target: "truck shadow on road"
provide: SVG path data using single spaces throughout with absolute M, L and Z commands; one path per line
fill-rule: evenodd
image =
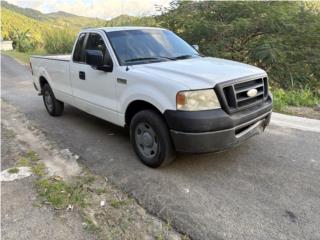
M 90 152 L 95 153 L 96 159 L 101 159 L 100 164 L 106 164 L 106 162 L 101 162 L 104 155 L 105 159 L 112 158 L 112 161 L 119 161 L 135 167 L 139 166 L 147 169 L 138 159 L 133 151 L 130 143 L 129 130 L 122 128 L 70 106 L 66 106 L 64 115 L 61 118 L 65 127 L 71 128 L 73 133 L 77 135 L 72 142 L 72 146 L 82 151 L 86 148 L 86 153 Z M 250 141 L 236 147 L 222 152 L 201 154 L 191 154 L 177 153 L 177 158 L 173 163 L 161 169 L 161 171 L 168 171 L 174 169 L 187 170 L 184 168 L 192 168 L 194 172 L 198 169 L 202 171 L 204 170 L 201 168 L 209 169 L 213 168 L 227 166 L 234 163 L 234 159 L 237 159 L 248 146 L 254 144 L 254 141 L 248 140 Z M 99 152 L 101 156 L 97 156 Z M 94 161 L 91 157 L 90 161 Z

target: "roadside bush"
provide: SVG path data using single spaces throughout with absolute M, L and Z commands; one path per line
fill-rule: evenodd
M 280 88 L 281 89 L 276 89 L 272 90 L 273 96 L 274 101 L 273 106 L 276 111 L 282 111 L 288 106 L 296 106 L 298 107 L 303 106 L 307 106 L 312 107 L 318 104 L 320 104 L 320 97 L 313 94 L 311 90 L 307 89 L 293 90 L 288 90 L 286 91 Z
M 67 30 L 59 30 L 55 29 L 45 32 L 43 35 L 44 45 L 44 49 L 50 54 L 56 54 L 60 53 L 62 54 L 67 53 L 71 53 L 74 42 L 76 37 L 76 33 L 75 32 L 71 32 Z
M 24 31 L 21 30 L 12 26 L 10 32 L 9 30 L 7 39 L 9 39 L 13 41 L 13 48 L 20 52 L 26 52 L 31 51 L 35 49 L 37 45 L 37 43 L 32 37 L 29 33 L 30 29 L 28 29 Z

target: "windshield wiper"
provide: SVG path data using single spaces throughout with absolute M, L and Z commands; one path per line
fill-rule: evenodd
M 165 59 L 169 59 L 170 58 L 160 57 L 143 57 L 139 58 L 134 58 L 125 60 L 126 63 L 130 62 L 145 61 L 149 60 L 153 61 L 156 60 L 156 61 Z
M 192 55 L 187 54 L 189 55 L 182 55 L 174 57 L 169 58 L 172 60 L 174 60 L 187 59 L 195 57 Z

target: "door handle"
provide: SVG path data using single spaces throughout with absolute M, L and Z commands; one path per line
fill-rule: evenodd
M 81 71 L 79 73 L 79 77 L 81 80 L 85 80 L 85 72 Z

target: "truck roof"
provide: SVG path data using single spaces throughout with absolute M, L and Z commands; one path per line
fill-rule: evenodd
M 102 30 L 106 32 L 121 31 L 132 30 L 149 29 L 157 29 L 161 30 L 159 29 L 165 30 L 162 28 L 152 27 L 148 27 L 132 26 L 124 26 L 120 27 L 104 27 L 92 28 L 88 28 L 82 29 L 82 31 L 93 30 Z

